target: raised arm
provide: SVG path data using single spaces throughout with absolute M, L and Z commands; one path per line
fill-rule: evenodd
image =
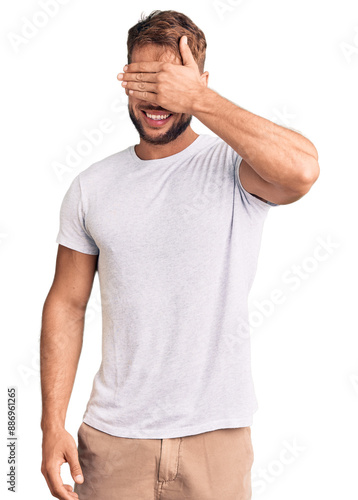
M 41 471 L 45 478 L 53 496 L 62 500 L 69 500 L 78 497 L 70 485 L 63 485 L 60 474 L 60 466 L 67 461 L 70 467 L 72 478 L 80 484 L 84 481 L 75 477 L 82 474 L 79 463 L 76 443 L 71 435 L 65 429 L 65 418 L 74 382 L 82 346 L 85 312 L 92 288 L 97 265 L 98 255 L 90 255 L 59 245 L 54 279 L 43 308 L 40 347 L 40 360 L 42 403 L 42 409 L 41 428 L 43 432 Z
M 160 106 L 165 110 L 177 113 L 185 113 L 194 116 L 236 151 L 242 158 L 240 169 L 240 180 L 245 190 L 265 201 L 269 201 L 279 204 L 288 204 L 296 201 L 306 194 L 317 179 L 320 172 L 317 150 L 311 141 L 296 131 L 283 127 L 238 106 L 208 87 L 208 72 L 201 73 L 192 53 L 183 36 L 179 44 L 183 64 L 172 64 L 168 62 L 132 62 L 124 67 L 124 72 L 117 76 L 128 95 Z

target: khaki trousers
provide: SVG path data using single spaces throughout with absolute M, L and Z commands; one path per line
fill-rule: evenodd
M 85 481 L 80 485 L 75 483 L 74 490 L 81 500 L 251 500 L 251 470 L 254 458 L 250 427 L 230 428 L 220 429 L 203 433 L 176 438 L 156 439 L 144 439 L 117 437 L 98 430 L 83 422 L 78 431 L 78 454 Z

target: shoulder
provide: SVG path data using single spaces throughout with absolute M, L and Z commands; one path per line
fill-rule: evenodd
M 117 172 L 123 164 L 127 162 L 127 159 L 129 155 L 129 146 L 128 148 L 110 155 L 92 164 L 81 172 L 78 176 L 80 178 L 80 182 L 88 186 L 92 184 L 99 186 L 98 185 L 111 179 L 113 174 Z

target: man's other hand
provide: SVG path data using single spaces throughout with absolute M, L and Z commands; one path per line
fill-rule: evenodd
M 71 435 L 63 428 L 58 428 L 54 429 L 43 429 L 42 454 L 42 462 L 41 471 L 45 478 L 52 495 L 61 500 L 70 500 L 79 499 L 78 494 L 74 492 L 72 486 L 67 484 L 63 484 L 60 473 L 60 468 L 63 463 L 68 462 L 72 476 L 75 482 L 79 484 L 83 483 L 84 479 L 81 468 L 79 463 L 77 446 L 75 441 Z

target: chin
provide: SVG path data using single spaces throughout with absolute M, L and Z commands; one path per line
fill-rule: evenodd
M 192 115 L 169 113 L 173 115 L 171 118 L 173 121 L 170 127 L 165 129 L 160 127 L 156 130 L 154 127 L 150 127 L 145 121 L 145 117 L 143 115 L 142 107 L 136 109 L 136 114 L 134 114 L 133 109 L 128 105 L 128 109 L 130 118 L 142 140 L 150 144 L 161 145 L 167 144 L 177 139 L 187 129 L 190 124 L 192 119 Z M 164 111 L 163 114 L 167 114 Z

